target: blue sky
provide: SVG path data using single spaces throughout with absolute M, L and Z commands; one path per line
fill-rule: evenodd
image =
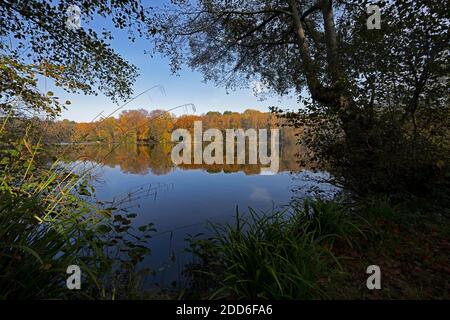
M 271 96 L 262 101 L 259 97 L 255 96 L 252 88 L 253 84 L 248 84 L 250 88 L 227 92 L 225 88 L 216 86 L 212 83 L 204 83 L 202 74 L 193 71 L 185 65 L 177 75 L 171 73 L 168 59 L 158 54 L 151 57 L 143 52 L 153 49 L 149 40 L 139 39 L 133 44 L 128 40 L 125 32 L 112 29 L 106 18 L 104 21 L 98 20 L 91 22 L 82 21 L 82 28 L 90 27 L 98 31 L 101 26 L 106 26 L 112 33 L 115 39 L 111 43 L 113 49 L 138 68 L 140 75 L 134 85 L 134 96 L 156 85 L 161 85 L 164 89 L 165 95 L 159 89 L 155 89 L 141 96 L 127 105 L 125 109 L 132 109 L 143 108 L 147 110 L 162 109 L 166 110 L 184 104 L 191 103 L 195 105 L 196 111 L 180 109 L 173 112 L 178 115 L 183 113 L 200 114 L 210 111 L 223 111 L 228 110 L 241 112 L 249 108 L 267 111 L 269 106 L 274 105 L 298 109 L 296 98 L 290 97 Z M 64 118 L 77 121 L 90 121 L 100 113 L 107 115 L 121 104 L 116 104 L 101 94 L 97 96 L 89 96 L 81 94 L 70 94 L 47 83 L 44 89 L 54 91 L 63 101 L 69 100 L 73 103 L 62 114 L 60 118 Z

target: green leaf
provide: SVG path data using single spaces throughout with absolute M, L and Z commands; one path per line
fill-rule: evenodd
M 113 230 L 112 229 L 110 226 L 106 225 L 100 225 L 99 227 L 98 225 L 97 231 L 101 233 L 107 233 Z

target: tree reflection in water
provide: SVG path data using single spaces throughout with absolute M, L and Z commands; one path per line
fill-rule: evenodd
M 227 173 L 242 172 L 248 175 L 252 175 L 261 174 L 261 169 L 265 167 L 257 163 L 253 165 L 245 164 L 215 164 L 211 165 L 203 164 L 183 164 L 178 166 L 174 165 L 171 159 L 172 144 L 128 144 L 120 145 L 95 143 L 93 144 L 82 144 L 75 146 L 65 154 L 65 161 L 69 162 L 79 160 L 84 160 L 93 162 L 111 167 L 119 166 L 122 172 L 143 175 L 151 173 L 155 175 L 164 175 L 172 171 L 177 167 L 182 170 L 203 170 L 209 173 Z M 298 152 L 298 146 L 294 143 L 283 143 L 280 152 L 280 172 L 297 172 L 300 168 L 297 161 L 296 153 Z

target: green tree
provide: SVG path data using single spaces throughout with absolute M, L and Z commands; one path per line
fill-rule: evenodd
M 111 32 L 105 29 L 99 34 L 91 28 L 82 27 L 97 17 L 107 17 L 111 19 L 115 28 L 129 30 L 129 38 L 132 42 L 135 37 L 153 31 L 148 29 L 148 20 L 146 12 L 140 1 L 131 0 L 116 2 L 104 1 L 63 1 L 53 2 L 42 0 L 21 1 L 17 0 L 2 0 L 0 8 L 0 35 L 2 40 L 0 46 L 0 53 L 14 58 L 24 64 L 41 65 L 45 70 L 47 63 L 60 70 L 59 77 L 54 80 L 56 84 L 70 91 L 81 90 L 85 93 L 96 94 L 98 90 L 112 98 L 127 98 L 132 92 L 132 84 L 137 75 L 137 70 L 110 47 L 109 43 L 113 38 Z M 73 4 L 78 5 L 81 9 L 82 28 L 73 30 L 66 27 L 67 11 L 68 7 Z M 2 89 L 2 99 L 5 93 Z
M 307 1 L 286 0 L 249 2 L 214 0 L 177 3 L 177 10 L 161 13 L 156 21 L 161 32 L 156 37 L 157 49 L 171 57 L 174 72 L 185 62 L 204 74 L 205 79 L 231 87 L 248 87 L 252 80 L 262 81 L 270 91 L 280 94 L 295 92 L 306 108 L 292 112 L 273 108 L 295 126 L 309 128 L 305 142 L 312 150 L 311 156 L 328 163 L 335 168 L 338 176 L 345 174 L 344 182 L 360 191 L 366 191 L 382 181 L 380 188 L 387 190 L 398 183 L 410 187 L 416 183 L 424 183 L 414 172 L 427 172 L 427 178 L 433 178 L 433 163 L 446 157 L 441 148 L 449 137 L 444 125 L 449 118 L 448 69 L 449 48 L 448 9 L 445 2 L 433 2 L 424 0 L 368 1 L 311 0 Z M 366 7 L 369 3 L 381 7 L 382 21 L 381 30 L 369 30 L 366 25 L 367 18 Z M 381 175 L 374 179 L 372 172 L 377 172 Z

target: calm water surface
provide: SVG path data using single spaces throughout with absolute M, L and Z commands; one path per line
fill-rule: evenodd
M 70 161 L 83 161 L 89 166 L 95 165 L 95 177 L 96 195 L 99 200 L 117 202 L 120 208 L 125 208 L 129 211 L 138 214 L 133 224 L 138 225 L 153 222 L 157 230 L 151 241 L 152 254 L 143 262 L 154 270 L 160 270 L 154 279 L 148 280 L 163 283 L 182 280 L 178 277 L 184 264 L 192 260 L 191 255 L 184 251 L 186 247 L 185 239 L 190 235 L 201 233 L 208 233 L 207 222 L 232 222 L 237 209 L 244 214 L 249 206 L 260 212 L 269 212 L 286 204 L 294 197 L 304 196 L 311 188 L 317 186 L 316 177 L 324 177 L 324 174 L 313 174 L 307 171 L 300 173 L 296 161 L 296 145 L 283 145 L 281 155 L 280 172 L 271 174 L 261 174 L 261 167 L 257 165 L 192 165 L 174 166 L 170 158 L 171 146 L 155 146 L 135 145 L 116 148 L 108 145 L 85 145 L 67 156 Z M 171 256 L 176 256 L 173 262 Z

